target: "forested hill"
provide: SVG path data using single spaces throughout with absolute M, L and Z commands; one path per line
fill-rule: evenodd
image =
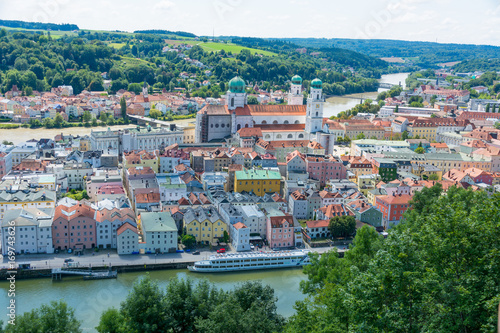
M 414 62 L 422 67 L 429 66 L 444 62 L 448 62 L 459 61 L 482 58 L 500 58 L 500 47 L 487 45 L 457 44 L 449 44 L 429 42 L 423 42 L 396 40 L 374 39 L 369 40 L 359 39 L 350 39 L 334 38 L 330 39 L 322 38 L 284 38 L 283 41 L 310 48 L 336 47 L 355 51 L 378 58 L 383 57 L 392 57 L 415 58 Z
M 152 90 L 160 91 L 164 89 L 171 92 L 180 87 L 192 96 L 219 98 L 225 90 L 227 82 L 238 74 L 249 84 L 248 93 L 255 93 L 251 87 L 257 86 L 265 90 L 288 90 L 290 78 L 296 74 L 302 76 L 306 88 L 314 77 L 322 79 L 325 95 L 338 95 L 376 91 L 378 87 L 377 79 L 385 69 L 379 60 L 373 59 L 374 68 L 367 60 L 366 66 L 352 70 L 340 62 L 342 57 L 332 57 L 327 49 L 317 57 L 292 51 L 264 52 L 261 48 L 251 49 L 232 43 L 197 40 L 187 38 L 166 40 L 164 35 L 150 34 L 137 34 L 81 30 L 57 35 L 42 32 L 30 33 L 14 30 L 0 29 L 0 90 L 4 93 L 15 85 L 27 95 L 31 95 L 34 91 L 47 91 L 62 84 L 71 85 L 77 94 L 84 90 L 105 91 L 104 77 L 111 79 L 110 94 L 124 88 L 139 94 L 145 79 Z M 348 51 L 354 57 L 356 53 Z M 359 59 L 368 57 L 360 55 Z
M 471 60 L 467 60 L 453 66 L 453 70 L 457 72 L 464 72 L 485 71 L 485 72 L 492 71 L 496 72 L 500 71 L 500 59 L 473 59 Z
M 197 37 L 195 34 L 187 32 L 181 31 L 158 30 L 137 30 L 133 32 L 136 33 L 147 34 L 166 35 L 175 35 L 181 37 L 188 37 L 193 38 Z
M 348 66 L 357 69 L 385 69 L 388 67 L 388 63 L 377 58 L 351 50 L 335 47 L 319 47 L 309 51 L 309 53 L 313 53 L 316 57 L 326 59 L 330 62 L 333 62 L 343 66 Z M 234 37 L 231 37 L 232 42 L 248 47 L 260 48 L 263 49 L 276 52 L 294 52 L 302 46 L 289 41 L 276 40 L 256 38 Z
M 70 31 L 79 30 L 78 26 L 74 24 L 59 24 L 49 23 L 33 22 L 29 22 L 13 20 L 0 20 L 0 26 L 12 28 L 32 29 L 41 30 L 64 31 Z

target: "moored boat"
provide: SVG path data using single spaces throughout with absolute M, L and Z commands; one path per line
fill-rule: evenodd
M 308 254 L 309 250 L 292 250 L 288 251 L 259 252 L 241 253 L 229 253 L 212 255 L 207 259 L 195 262 L 193 266 L 188 266 L 188 269 L 193 272 L 205 272 L 209 273 L 247 270 L 270 269 L 292 267 L 301 267 L 310 263 Z

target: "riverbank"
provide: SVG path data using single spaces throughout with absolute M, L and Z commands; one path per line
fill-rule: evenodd
M 7 139 L 15 144 L 21 143 L 33 139 L 39 140 L 43 138 L 47 138 L 54 139 L 55 136 L 60 134 L 78 136 L 90 135 L 91 130 L 96 131 L 105 131 L 108 126 L 98 126 L 96 127 L 79 127 L 57 128 L 53 128 L 49 129 L 43 128 L 32 129 L 19 127 L 14 129 L 0 129 L 0 142 Z M 194 119 L 185 119 L 168 122 L 181 126 L 187 126 Z M 138 125 L 132 124 L 127 125 L 115 125 L 111 127 L 114 130 L 135 128 Z
M 28 270 L 23 270 L 19 269 L 16 278 L 18 280 L 50 277 L 51 268 L 61 268 L 65 266 L 65 260 L 70 259 L 72 264 L 75 268 L 86 269 L 91 268 L 95 270 L 107 269 L 111 267 L 121 273 L 141 271 L 183 269 L 197 261 L 207 259 L 209 256 L 217 254 L 215 251 L 201 250 L 199 255 L 195 255 L 190 252 L 178 253 L 134 255 L 119 255 L 113 250 L 105 250 L 93 254 L 89 249 L 84 255 L 78 256 L 63 253 L 55 254 L 34 254 L 16 255 L 16 263 L 29 263 L 31 268 Z M 7 277 L 8 260 L 4 256 L 0 264 L 0 281 L 5 281 Z M 334 249 L 333 247 L 325 247 L 321 248 L 309 249 L 320 254 Z M 346 251 L 346 246 L 336 246 L 338 252 L 342 254 Z

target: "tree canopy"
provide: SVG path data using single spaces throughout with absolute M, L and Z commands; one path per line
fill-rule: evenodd
M 485 193 L 451 187 L 444 196 L 439 185 L 416 193 L 410 210 L 405 213 L 404 221 L 389 232 L 389 237 L 383 241 L 373 229 L 358 232 L 351 248 L 344 259 L 339 259 L 337 253 L 333 251 L 319 257 L 312 255 L 312 265 L 303 269 L 309 278 L 300 287 L 309 296 L 305 301 L 296 303 L 296 314 L 292 316 L 286 328 L 288 332 L 472 332 L 491 332 L 495 330 L 498 305 L 500 301 L 500 230 L 497 223 L 500 219 L 500 195 L 489 196 Z
M 191 280 L 171 279 L 165 291 L 161 290 L 156 283 L 147 276 L 136 283 L 119 310 L 112 308 L 103 313 L 99 325 L 95 328 L 101 333 L 126 332 L 136 333 L 161 332 L 226 332 L 230 333 L 251 332 L 280 332 L 286 320 L 277 313 L 276 300 L 273 289 L 258 282 L 246 282 L 230 291 L 219 290 L 204 280 L 195 285 Z

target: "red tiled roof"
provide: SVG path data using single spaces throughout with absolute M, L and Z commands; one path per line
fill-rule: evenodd
M 240 222 L 237 223 L 232 226 L 236 229 L 241 229 L 246 228 L 248 227 L 244 224 Z
M 127 222 L 125 223 L 117 229 L 117 235 L 121 235 L 124 231 L 129 230 L 133 231 L 134 233 L 138 234 L 138 229 L 129 223 Z
M 155 203 L 160 202 L 160 193 L 137 193 L 135 199 L 136 203 Z
M 406 204 L 412 199 L 412 195 L 403 194 L 399 194 L 401 195 L 391 195 L 379 196 L 376 198 L 377 202 L 380 201 L 386 204 L 386 205 L 401 204 Z
M 307 228 L 317 228 L 328 227 L 330 221 L 328 220 L 315 220 L 311 221 L 306 221 L 306 224 Z

